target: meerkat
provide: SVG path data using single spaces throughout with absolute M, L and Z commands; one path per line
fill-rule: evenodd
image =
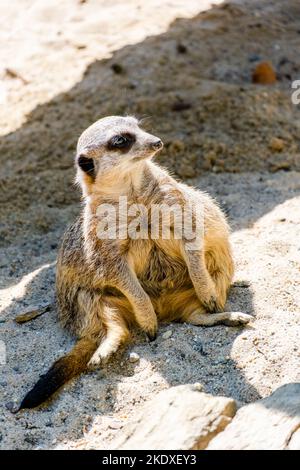
M 223 213 L 215 201 L 206 193 L 177 181 L 164 169 L 153 162 L 152 157 L 164 146 L 161 140 L 143 130 L 135 117 L 110 116 L 99 120 L 83 132 L 78 141 L 75 163 L 77 170 L 76 180 L 82 190 L 84 207 L 80 216 L 66 232 L 58 255 L 56 285 L 59 316 L 62 325 L 79 338 L 71 352 L 56 361 L 47 373 L 41 377 L 33 388 L 23 400 L 19 408 L 33 408 L 44 402 L 66 382 L 91 366 L 95 367 L 105 361 L 123 344 L 129 339 L 131 325 L 138 325 L 152 342 L 156 337 L 158 322 L 180 321 L 202 326 L 210 326 L 222 323 L 234 326 L 247 324 L 253 318 L 246 313 L 224 311 L 228 291 L 233 277 L 234 267 L 229 239 L 229 226 Z M 98 236 L 97 228 L 101 219 L 98 208 L 108 204 L 117 209 L 120 203 L 120 197 L 126 197 L 128 204 L 138 204 L 150 209 L 153 205 L 182 206 L 188 203 L 201 209 L 203 216 L 203 229 L 199 246 L 189 249 L 190 240 L 174 236 L 174 217 L 169 219 L 170 238 L 160 237 L 133 238 L 129 236 L 104 239 Z

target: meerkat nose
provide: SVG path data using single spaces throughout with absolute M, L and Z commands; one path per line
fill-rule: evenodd
M 151 143 L 151 147 L 156 150 L 161 149 L 163 146 L 163 142 L 159 139 Z

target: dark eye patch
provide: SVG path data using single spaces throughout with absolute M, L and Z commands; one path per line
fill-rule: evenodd
M 93 159 L 85 156 L 86 155 L 80 155 L 78 159 L 78 164 L 81 169 L 87 174 L 93 178 L 95 178 L 95 167 Z
M 107 145 L 108 150 L 120 150 L 124 152 L 125 152 L 129 151 L 136 139 L 135 135 L 134 135 L 130 133 L 124 133 L 113 136 L 110 140 Z

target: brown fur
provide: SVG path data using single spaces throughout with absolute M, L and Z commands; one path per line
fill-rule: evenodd
M 225 306 L 227 294 L 233 275 L 234 270 L 229 239 L 229 228 L 224 215 L 214 200 L 205 193 L 176 181 L 164 170 L 152 162 L 151 158 L 159 145 L 157 138 L 141 130 L 133 117 L 112 117 L 102 119 L 86 130 L 79 139 L 77 151 L 77 182 L 81 185 L 85 206 L 81 215 L 65 234 L 57 263 L 57 296 L 61 323 L 83 340 L 93 338 L 93 354 L 86 355 L 82 346 L 82 361 L 78 360 L 78 355 L 70 354 L 66 362 L 73 373 L 76 366 L 79 373 L 88 364 L 96 365 L 110 356 L 129 336 L 129 326 L 136 324 L 152 339 L 156 337 L 157 321 L 183 321 L 198 325 L 211 325 L 222 323 L 234 325 L 248 323 L 249 315 L 229 312 L 221 313 Z M 99 219 L 96 212 L 100 204 L 109 203 L 118 208 L 119 196 L 127 196 L 128 204 L 139 203 L 149 208 L 153 204 L 184 205 L 187 200 L 202 207 L 204 214 L 204 235 L 203 244 L 199 249 L 190 251 L 185 240 L 170 239 L 124 240 L 100 240 L 96 232 Z M 134 134 L 134 140 L 130 141 L 125 149 L 111 149 L 114 134 L 129 135 Z M 83 343 L 78 342 L 79 351 Z M 171 219 L 170 224 L 172 230 L 173 224 Z

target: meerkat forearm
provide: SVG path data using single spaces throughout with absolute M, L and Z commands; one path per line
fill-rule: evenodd
M 95 366 L 107 361 L 112 354 L 117 351 L 121 344 L 125 342 L 130 335 L 126 324 L 124 320 L 116 308 L 107 304 L 106 304 L 103 310 L 103 315 L 105 320 L 106 328 L 106 335 L 103 339 L 91 358 L 88 364 L 90 366 Z
M 218 302 L 216 289 L 215 284 L 209 273 L 205 264 L 204 251 L 203 249 L 191 250 L 185 243 L 184 248 L 185 258 L 188 269 L 189 274 L 197 295 L 202 305 L 206 308 L 208 312 L 213 313 L 218 310 Z
M 123 293 L 132 306 L 135 317 L 137 323 L 148 336 L 150 340 L 155 340 L 157 329 L 157 317 L 150 299 L 142 287 L 135 273 L 131 270 L 129 266 L 123 265 L 122 269 L 117 279 L 114 280 L 112 285 Z

